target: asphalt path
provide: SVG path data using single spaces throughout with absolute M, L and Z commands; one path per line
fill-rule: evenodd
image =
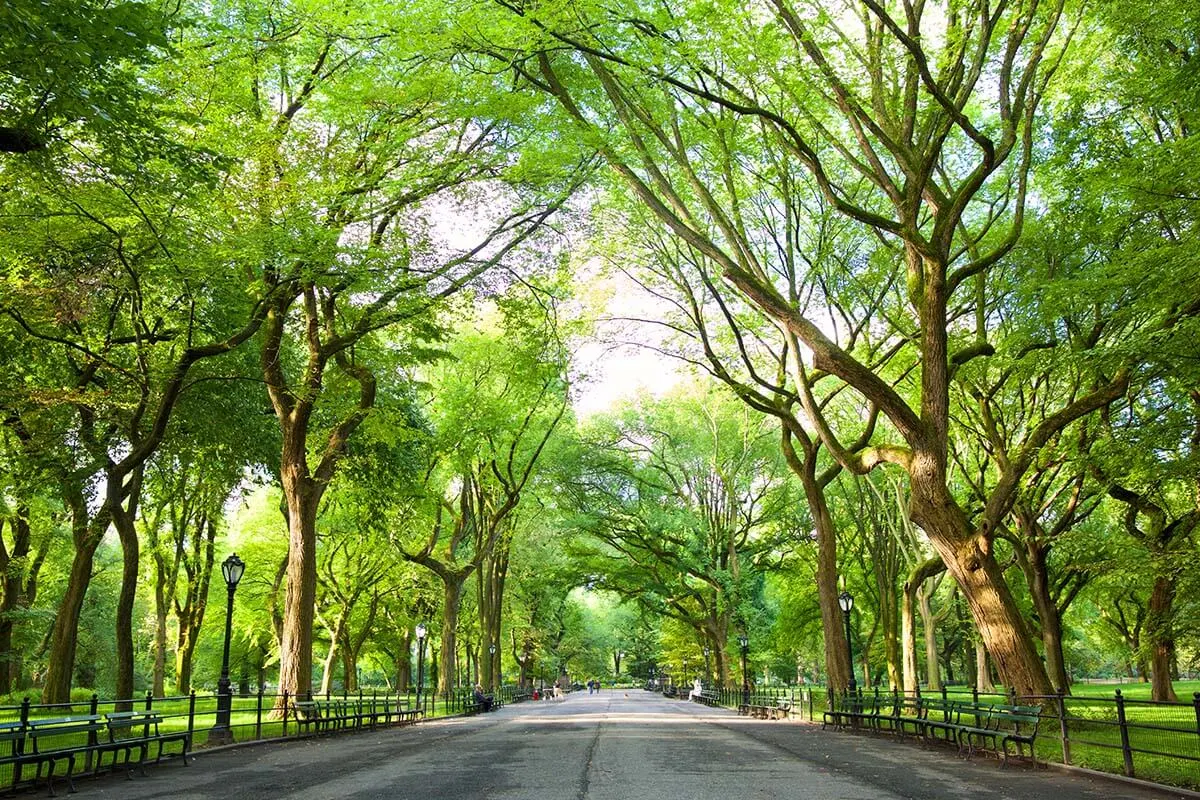
M 491 714 L 428 721 L 409 727 L 198 752 L 192 765 L 165 761 L 129 782 L 118 775 L 79 781 L 80 797 L 192 800 L 375 800 L 494 798 L 501 800 L 737 800 L 748 798 L 800 800 L 865 800 L 903 798 L 939 800 L 990 800 L 1040 798 L 1059 800 L 1163 800 L 1173 794 L 1101 779 L 1015 765 L 1001 768 L 995 759 L 964 760 L 951 750 L 865 734 L 838 733 L 800 722 L 749 720 L 726 710 L 661 697 L 639 690 L 597 693 L 577 692 L 564 700 L 512 705 Z

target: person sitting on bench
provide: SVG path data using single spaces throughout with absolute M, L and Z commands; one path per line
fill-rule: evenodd
M 487 712 L 491 711 L 493 704 L 493 697 L 484 694 L 480 684 L 476 684 L 473 695 L 474 701 L 480 705 L 483 712 Z

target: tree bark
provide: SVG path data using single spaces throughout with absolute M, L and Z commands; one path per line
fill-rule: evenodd
M 14 650 L 13 640 L 17 622 L 13 617 L 17 610 L 31 607 L 36 598 L 39 574 L 49 550 L 50 537 L 45 537 L 31 558 L 32 538 L 28 508 L 23 504 L 18 506 L 15 515 L 8 520 L 12 533 L 12 545 L 10 549 L 0 536 L 0 573 L 4 596 L 0 602 L 0 694 L 8 694 L 22 684 L 23 660 L 21 652 Z M 3 529 L 3 520 L 0 518 L 0 533 Z
M 927 689 L 931 691 L 939 691 L 941 687 L 940 670 L 936 634 L 936 618 L 932 610 L 932 591 L 926 590 L 923 584 L 918 586 L 918 601 L 923 624 L 923 634 L 926 668 Z
M 396 666 L 397 686 L 398 691 L 405 693 L 409 690 L 412 680 L 412 667 L 413 635 L 410 629 L 406 626 L 402 634 L 397 652 L 397 662 Z
M 824 638 L 825 669 L 829 686 L 843 692 L 848 685 L 852 667 L 848 660 L 848 651 L 841 610 L 838 604 L 837 555 L 836 529 L 823 490 L 817 480 L 815 457 L 805 459 L 799 474 L 816 532 L 817 546 L 816 584 Z
M 988 661 L 988 654 L 986 648 L 981 639 L 975 639 L 976 688 L 981 692 L 995 692 L 995 686 L 991 678 L 991 673 Z
M 192 691 L 191 679 L 195 652 L 206 611 L 208 594 L 215 557 L 215 545 L 216 527 L 211 517 L 204 515 L 197 521 L 195 533 L 191 538 L 191 551 L 181 559 L 187 578 L 183 602 L 176 598 L 174 605 L 178 626 L 175 663 L 176 667 L 176 693 L 182 696 Z
M 345 612 L 340 612 L 334 625 L 329 629 L 330 639 L 329 648 L 323 663 L 322 677 L 317 694 L 326 695 L 330 693 L 336 661 L 342 647 L 343 631 Z M 344 685 L 349 686 L 345 682 L 346 678 L 344 678 Z
M 1160 575 L 1155 581 L 1150 597 L 1145 634 L 1149 641 L 1151 688 L 1152 699 L 1158 701 L 1178 701 L 1172 682 L 1172 663 L 1175 653 L 1175 642 L 1172 630 L 1174 614 L 1173 606 L 1176 593 L 1175 578 Z
M 457 668 L 456 654 L 457 640 L 457 626 L 460 609 L 462 592 L 468 574 L 457 573 L 453 574 L 447 573 L 443 578 L 443 609 L 439 667 L 437 689 L 438 693 L 446 693 L 457 686 L 456 676 Z
M 321 491 L 307 475 L 304 440 L 294 428 L 285 439 L 282 472 L 284 491 L 288 504 L 289 537 L 286 596 L 280 657 L 280 693 L 286 692 L 293 697 L 312 697 L 312 642 L 317 580 L 316 559 L 316 525 Z
M 140 578 L 140 544 L 135 522 L 144 472 L 144 465 L 140 465 L 132 471 L 125 490 L 126 496 L 124 506 L 118 501 L 113 504 L 112 523 L 118 534 L 122 553 L 122 577 L 118 598 L 115 626 L 117 669 L 115 689 L 115 710 L 119 712 L 132 710 L 134 687 L 133 611 Z M 109 480 L 116 480 L 110 473 Z
M 917 665 L 916 644 L 916 610 L 919 605 L 925 622 L 927 657 L 931 649 L 929 633 L 932 629 L 932 613 L 929 603 L 929 596 L 922 590 L 927 579 L 943 572 L 946 568 L 940 558 L 934 557 L 913 567 L 903 588 L 902 627 L 903 671 L 903 688 L 906 694 L 915 694 L 919 688 L 920 678 Z M 936 677 L 936 652 L 934 652 L 934 673 Z M 936 651 L 935 642 L 932 649 Z
M 1005 686 L 1020 696 L 1045 696 L 1052 692 L 1045 669 L 1000 566 L 995 559 L 990 539 L 983 534 L 972 535 L 960 509 L 949 495 L 944 481 L 935 477 L 942 469 L 933 455 L 916 453 L 911 477 L 912 499 L 912 519 L 926 531 L 932 544 L 942 558 L 966 600 L 977 629 L 995 662 Z
M 72 535 L 75 547 L 65 593 L 59 604 L 52 629 L 46 676 L 42 694 L 42 703 L 57 704 L 69 702 L 74 669 L 80 616 L 85 596 L 92 576 L 94 557 L 107 525 L 107 518 L 89 521 L 86 504 L 80 487 L 73 486 L 63 491 L 71 512 Z

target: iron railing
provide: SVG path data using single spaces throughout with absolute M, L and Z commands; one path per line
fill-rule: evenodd
M 95 695 L 84 701 L 56 704 L 36 704 L 26 697 L 20 705 L 0 706 L 0 726 L 13 731 L 0 746 L 0 789 L 29 784 L 32 770 L 14 770 L 15 757 L 27 744 L 19 734 L 31 720 L 87 716 L 104 718 L 105 714 L 131 710 L 153 711 L 160 718 L 159 729 L 163 734 L 187 731 L 191 738 L 192 748 L 198 750 L 207 747 L 207 733 L 215 725 L 217 714 L 217 695 L 192 693 L 180 696 L 155 697 L 150 693 L 136 699 L 104 700 Z M 411 716 L 399 716 L 394 712 L 419 710 L 424 718 L 454 715 L 462 712 L 472 700 L 471 689 L 460 688 L 441 693 L 422 692 L 418 710 L 415 689 L 404 692 L 360 691 L 356 693 L 330 693 L 310 696 L 313 700 L 339 703 L 339 711 L 346 721 L 342 729 L 367 729 L 399 724 L 411 720 Z M 273 694 L 260 690 L 256 693 L 233 695 L 229 728 L 235 742 L 295 738 L 313 735 L 313 727 L 299 724 L 292 699 L 287 693 Z M 89 733 L 64 734 L 62 738 L 39 742 L 41 747 L 53 749 L 94 746 L 107 737 L 107 733 L 94 731 Z M 494 694 L 504 703 L 518 702 L 529 696 L 515 686 L 508 685 L 496 688 Z M 75 775 L 93 773 L 100 767 L 89 750 L 76 762 Z M 66 761 L 56 766 L 56 774 L 66 774 Z

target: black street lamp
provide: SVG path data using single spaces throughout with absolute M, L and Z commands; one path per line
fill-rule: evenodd
M 747 668 L 747 660 L 749 645 L 749 639 L 745 633 L 738 636 L 741 652 L 743 687 L 743 705 L 749 706 L 750 702 L 750 691 Z
M 850 617 L 854 602 L 852 595 L 844 589 L 838 597 L 838 604 L 843 613 L 844 620 L 849 672 L 848 693 L 852 695 L 856 694 L 857 690 L 851 635 L 851 626 Z
M 427 629 L 423 623 L 419 623 L 416 627 L 415 632 L 418 643 L 418 677 L 416 691 L 415 705 L 417 711 L 423 714 L 422 699 L 423 677 L 423 667 Z
M 488 669 L 487 688 L 491 690 L 495 689 L 495 678 L 497 671 L 495 668 L 495 657 L 497 648 L 494 643 L 489 645 L 488 650 L 490 658 L 489 659 Z
M 230 642 L 235 590 L 244 573 L 245 563 L 234 553 L 221 564 L 222 574 L 227 586 L 227 611 L 226 615 L 222 667 L 217 689 L 217 707 L 215 723 L 209 732 L 208 741 L 209 745 L 231 744 L 234 740 L 230 726 L 232 699 L 229 671 Z
M 703 653 L 705 660 L 705 678 L 711 680 L 711 669 L 710 660 L 711 650 L 708 646 L 703 648 Z
M 689 660 L 685 656 L 682 661 L 683 673 L 683 679 L 685 682 L 688 678 L 688 666 Z

